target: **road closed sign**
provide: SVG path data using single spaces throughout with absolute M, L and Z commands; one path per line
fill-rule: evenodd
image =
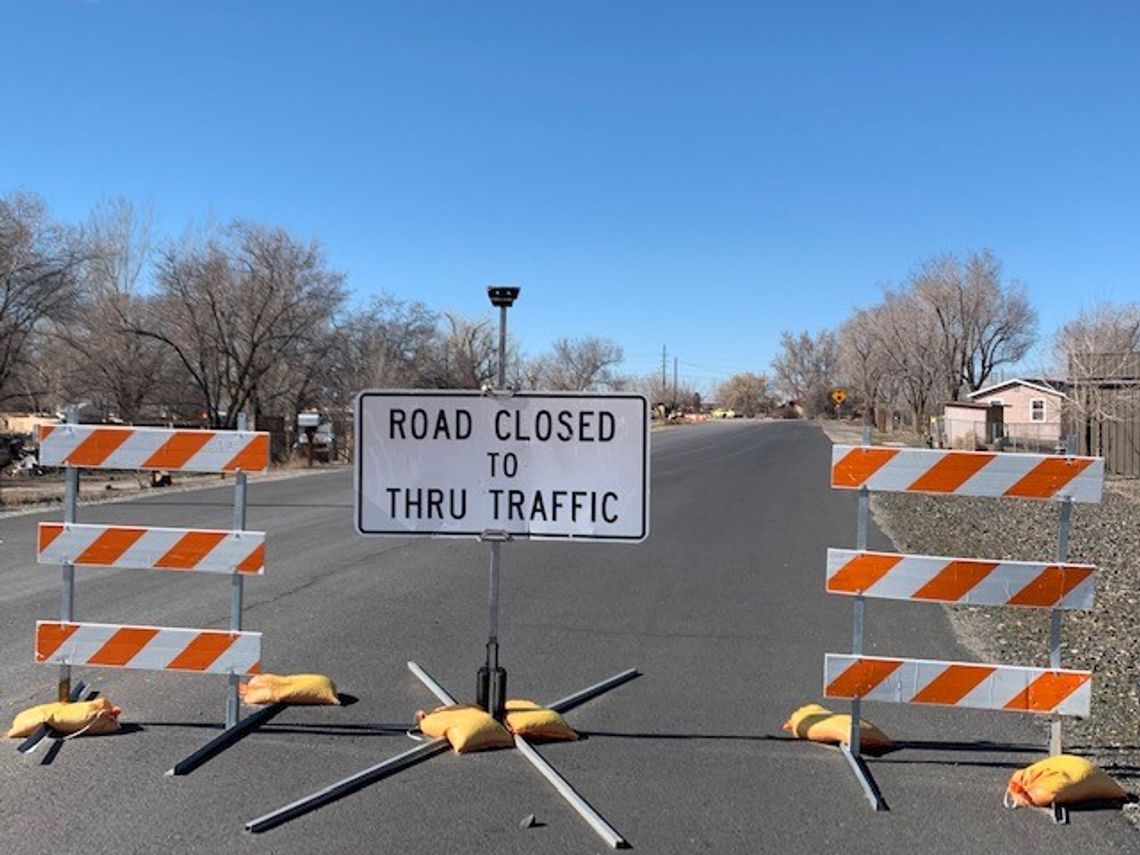
M 364 535 L 407 535 L 476 536 L 493 531 L 521 538 L 558 538 L 611 541 L 641 541 L 648 535 L 649 493 L 648 402 L 640 395 L 565 393 L 518 393 L 507 397 L 449 391 L 364 391 L 356 402 L 356 529 Z

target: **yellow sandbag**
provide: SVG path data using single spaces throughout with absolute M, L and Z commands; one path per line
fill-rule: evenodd
M 29 736 L 41 725 L 46 725 L 59 734 L 73 734 L 82 731 L 94 735 L 116 731 L 120 728 L 118 720 L 122 710 L 112 705 L 103 697 L 91 701 L 77 702 L 55 702 L 36 706 L 18 713 L 7 733 L 8 737 L 23 738 Z
M 244 703 L 251 705 L 261 705 L 275 703 L 283 703 L 295 705 L 340 705 L 335 686 L 327 676 L 316 674 L 300 674 L 284 676 L 269 674 L 259 674 L 250 678 L 249 682 L 238 686 Z
M 45 723 L 52 712 L 57 708 L 64 705 L 60 702 L 54 702 L 39 705 L 23 710 L 16 715 L 11 726 L 6 735 L 9 738 L 25 738 L 29 736 L 41 725 Z
M 1006 804 L 1012 807 L 1023 806 L 1045 807 L 1054 803 L 1064 805 L 1089 801 L 1118 800 L 1127 798 L 1127 794 L 1113 778 L 1086 759 L 1072 755 L 1063 754 L 1044 759 L 1014 773 L 1009 782 L 1005 797 Z
M 783 729 L 791 732 L 798 738 L 829 744 L 846 744 L 849 740 L 851 725 L 851 716 L 846 714 L 836 714 L 818 704 L 807 704 L 797 709 L 783 725 Z M 892 741 L 872 723 L 860 720 L 860 744 L 861 748 L 876 749 L 891 747 Z
M 440 707 L 421 718 L 419 725 L 422 732 L 432 738 L 446 736 L 455 751 L 460 754 L 489 749 L 513 746 L 513 739 L 509 732 L 483 709 L 473 704 Z
M 544 708 L 528 700 L 516 699 L 506 701 L 506 724 L 510 731 L 518 735 L 528 738 L 551 740 L 578 740 L 578 735 L 556 711 Z

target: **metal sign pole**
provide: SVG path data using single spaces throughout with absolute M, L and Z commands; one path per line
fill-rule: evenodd
M 499 664 L 500 547 L 502 542 L 509 539 L 509 535 L 497 532 L 485 532 L 480 539 L 491 540 L 489 579 L 489 634 L 486 650 L 485 664 L 477 671 L 476 701 L 498 721 L 503 721 L 505 713 L 507 673 Z M 497 378 L 495 392 L 506 391 L 507 312 L 518 294 L 518 288 L 500 288 L 492 287 L 487 290 L 492 303 L 500 309 Z
M 65 526 L 76 522 L 79 485 L 79 468 L 68 465 L 65 471 L 64 520 Z M 65 562 L 62 567 L 61 621 L 66 623 L 74 620 L 74 594 L 75 580 L 74 565 Z M 71 665 L 60 665 L 57 697 L 60 702 L 65 702 L 71 699 Z M 72 404 L 67 408 L 66 417 L 67 423 L 74 424 L 78 422 L 78 406 Z
M 246 523 L 246 498 L 247 476 L 245 472 L 239 469 L 235 474 L 233 527 L 235 531 L 244 531 Z M 241 631 L 244 587 L 244 579 L 240 573 L 235 573 L 231 575 L 230 631 Z M 227 729 L 234 727 L 238 722 L 240 714 L 240 699 L 239 686 L 241 675 L 232 672 L 229 676 L 229 691 L 227 696 L 225 721 Z M 238 414 L 237 430 L 244 431 L 247 427 L 247 417 L 245 413 Z

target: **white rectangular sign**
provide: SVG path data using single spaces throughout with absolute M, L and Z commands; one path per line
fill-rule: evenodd
M 639 395 L 567 393 L 519 393 L 508 396 L 491 396 L 472 391 L 378 391 L 362 391 L 356 402 L 356 528 L 361 534 L 475 536 L 488 532 L 505 532 L 514 537 L 626 541 L 643 541 L 649 529 L 648 401 Z

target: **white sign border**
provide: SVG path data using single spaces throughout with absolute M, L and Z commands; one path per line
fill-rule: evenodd
M 366 530 L 362 527 L 363 504 L 361 500 L 362 479 L 361 422 L 362 402 L 369 397 L 395 397 L 400 396 L 466 398 L 558 398 L 575 400 L 594 399 L 636 400 L 641 402 L 643 419 L 642 442 L 642 507 L 641 530 L 639 536 L 532 533 L 528 532 L 507 532 L 512 540 L 575 542 L 642 543 L 649 537 L 650 505 L 650 414 L 648 400 L 644 395 L 629 393 L 552 392 L 534 391 L 507 393 L 486 393 L 474 390 L 420 389 L 372 389 L 359 392 L 354 400 L 354 498 L 353 519 L 356 532 L 365 537 L 424 537 L 457 539 L 482 538 L 488 531 L 456 531 L 440 532 L 397 530 L 388 531 Z

